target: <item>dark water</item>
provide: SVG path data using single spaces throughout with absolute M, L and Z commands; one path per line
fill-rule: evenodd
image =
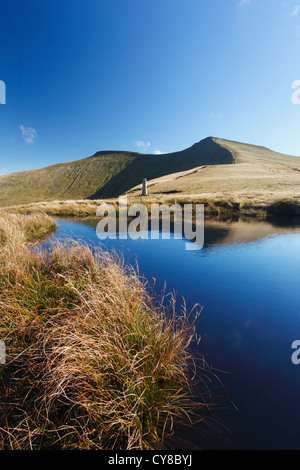
M 197 326 L 202 339 L 199 345 L 200 351 L 214 368 L 227 372 L 219 374 L 229 396 L 239 410 L 229 405 L 224 410 L 218 412 L 218 417 L 231 430 L 220 438 L 214 432 L 205 437 L 199 432 L 194 431 L 187 436 L 194 447 L 209 449 L 300 449 L 300 366 L 293 365 L 291 359 L 293 341 L 300 339 L 300 222 L 295 220 L 290 222 L 256 223 L 205 223 L 205 245 L 201 251 L 185 251 L 185 241 L 172 238 L 168 240 L 110 240 L 100 243 L 123 252 L 133 264 L 137 259 L 141 272 L 149 279 L 155 278 L 159 290 L 166 280 L 168 291 L 175 289 L 179 303 L 184 296 L 190 309 L 196 302 L 205 307 Z M 71 236 L 99 244 L 95 230 L 95 219 L 85 221 L 59 220 L 59 228 L 55 236 L 61 238 Z

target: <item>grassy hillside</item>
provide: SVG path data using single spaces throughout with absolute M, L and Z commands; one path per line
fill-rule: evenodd
M 144 155 L 140 158 L 134 159 L 130 166 L 127 166 L 124 170 L 114 177 L 102 188 L 93 196 L 94 198 L 115 197 L 127 191 L 134 186 L 142 182 L 143 178 L 151 179 L 167 175 L 174 172 L 178 172 L 192 169 L 200 165 L 221 165 L 233 163 L 233 156 L 225 147 L 221 146 L 212 138 L 207 138 L 187 149 L 182 151 L 168 154 L 158 155 Z
M 229 151 L 215 143 L 212 139 L 206 139 L 181 152 L 162 155 L 147 155 L 131 152 L 98 152 L 93 156 L 82 160 L 59 164 L 37 170 L 33 170 L 6 175 L 0 177 L 0 206 L 56 200 L 66 200 L 92 198 L 117 197 L 142 181 L 145 177 L 149 179 L 180 171 L 187 170 L 196 166 L 209 164 L 214 165 L 219 164 L 232 163 L 232 157 Z
M 245 163 L 234 165 L 224 165 L 221 167 L 211 166 L 205 167 L 201 166 L 189 171 L 171 174 L 164 177 L 148 181 L 148 189 L 149 195 L 190 195 L 192 200 L 200 197 L 208 199 L 218 199 L 230 200 L 234 198 L 239 201 L 251 201 L 255 200 L 268 201 L 290 198 L 300 196 L 300 170 L 293 169 L 282 165 L 260 164 L 250 164 Z M 128 194 L 135 196 L 141 193 L 141 185 L 129 191 Z
M 263 204 L 264 206 L 272 204 L 276 201 L 287 201 L 300 203 L 300 158 L 285 155 L 274 152 L 266 148 L 218 139 L 214 139 L 214 142 L 229 151 L 232 156 L 233 164 L 227 164 L 220 166 L 199 166 L 188 171 L 173 173 L 160 178 L 156 178 L 148 182 L 148 188 L 149 196 L 161 199 L 174 196 L 179 200 L 188 196 L 190 200 L 229 201 L 251 206 Z M 137 196 L 141 190 L 141 184 L 127 192 L 132 196 Z
M 213 138 L 214 142 L 219 145 L 226 149 L 231 153 L 234 163 L 248 163 L 255 164 L 253 163 L 261 164 L 266 163 L 275 164 L 279 164 L 290 167 L 295 167 L 300 169 L 300 157 L 291 156 L 275 152 L 265 147 L 221 139 L 217 138 Z
M 299 197 L 300 177 L 300 158 L 280 154 L 263 147 L 246 144 L 215 138 L 207 138 L 182 151 L 163 155 L 147 155 L 131 152 L 106 151 L 97 153 L 91 157 L 76 161 L 54 165 L 50 167 L 7 175 L 0 177 L 0 207 L 41 202 L 92 199 L 114 198 L 127 192 L 135 196 L 139 195 L 143 178 L 149 179 L 149 193 L 153 195 L 186 195 L 195 200 L 200 198 L 230 200 L 244 202 L 256 200 L 271 203 L 276 200 Z
M 15 204 L 48 201 L 55 199 L 65 200 L 66 199 L 81 199 L 89 197 L 102 187 L 113 177 L 120 172 L 136 158 L 138 154 L 122 152 L 102 152 L 88 158 L 76 161 L 54 165 L 49 167 L 6 175 L 0 177 L 0 205 L 4 206 Z

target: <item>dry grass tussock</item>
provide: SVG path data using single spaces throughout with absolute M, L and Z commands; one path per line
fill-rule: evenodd
M 57 227 L 52 218 L 46 214 L 42 213 L 34 214 L 27 216 L 16 213 L 9 213 L 3 210 L 0 214 L 0 248 L 3 249 L 4 245 L 11 247 L 13 245 L 18 245 L 39 240 L 53 232 Z
M 64 216 L 66 217 L 71 216 L 80 217 L 95 216 L 98 206 L 104 202 L 113 203 L 117 200 L 105 200 L 107 201 L 99 200 L 59 200 L 55 201 L 48 201 L 44 202 L 13 206 L 6 208 L 1 211 L 6 211 L 18 213 L 28 215 L 28 214 L 43 213 L 48 214 L 54 216 Z
M 174 299 L 155 301 L 146 284 L 135 269 L 126 265 L 119 257 L 77 242 L 52 244 L 48 250 L 19 243 L 6 243 L 2 242 L 0 257 L 0 338 L 5 341 L 7 350 L 7 365 L 0 368 L 0 449 L 137 449 L 164 448 L 174 432 L 174 422 L 189 422 L 206 419 L 210 412 L 209 401 L 213 407 L 209 389 L 211 372 L 202 359 L 195 362 L 190 351 L 191 342 L 195 339 L 195 323 L 199 313 L 187 314 L 185 308 L 176 315 Z M 16 223 L 14 215 L 10 220 Z M 35 216 L 30 221 L 36 221 Z

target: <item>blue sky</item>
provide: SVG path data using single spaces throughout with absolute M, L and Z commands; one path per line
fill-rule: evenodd
M 214 136 L 262 145 L 286 153 L 300 155 L 300 106 L 292 103 L 292 83 L 300 78 L 300 0 L 105 0 L 11 0 L 1 3 L 0 20 L 0 79 L 6 83 L 6 105 L 0 105 L 0 173 L 24 170 L 87 157 L 101 149 L 132 150 L 151 153 L 169 152 L 183 149 L 208 136 Z

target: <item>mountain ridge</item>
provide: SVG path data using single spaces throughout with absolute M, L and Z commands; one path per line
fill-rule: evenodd
M 126 151 L 102 150 L 89 157 L 33 170 L 29 170 L 0 176 L 0 205 L 4 206 L 56 200 L 85 199 L 99 199 L 116 197 L 127 192 L 142 182 L 143 178 L 150 180 L 190 170 L 203 166 L 208 166 L 212 167 L 245 163 L 260 165 L 282 165 L 287 168 L 295 167 L 300 170 L 300 158 L 277 153 L 267 148 L 214 137 L 207 137 L 194 144 L 189 148 L 176 152 L 157 155 Z

